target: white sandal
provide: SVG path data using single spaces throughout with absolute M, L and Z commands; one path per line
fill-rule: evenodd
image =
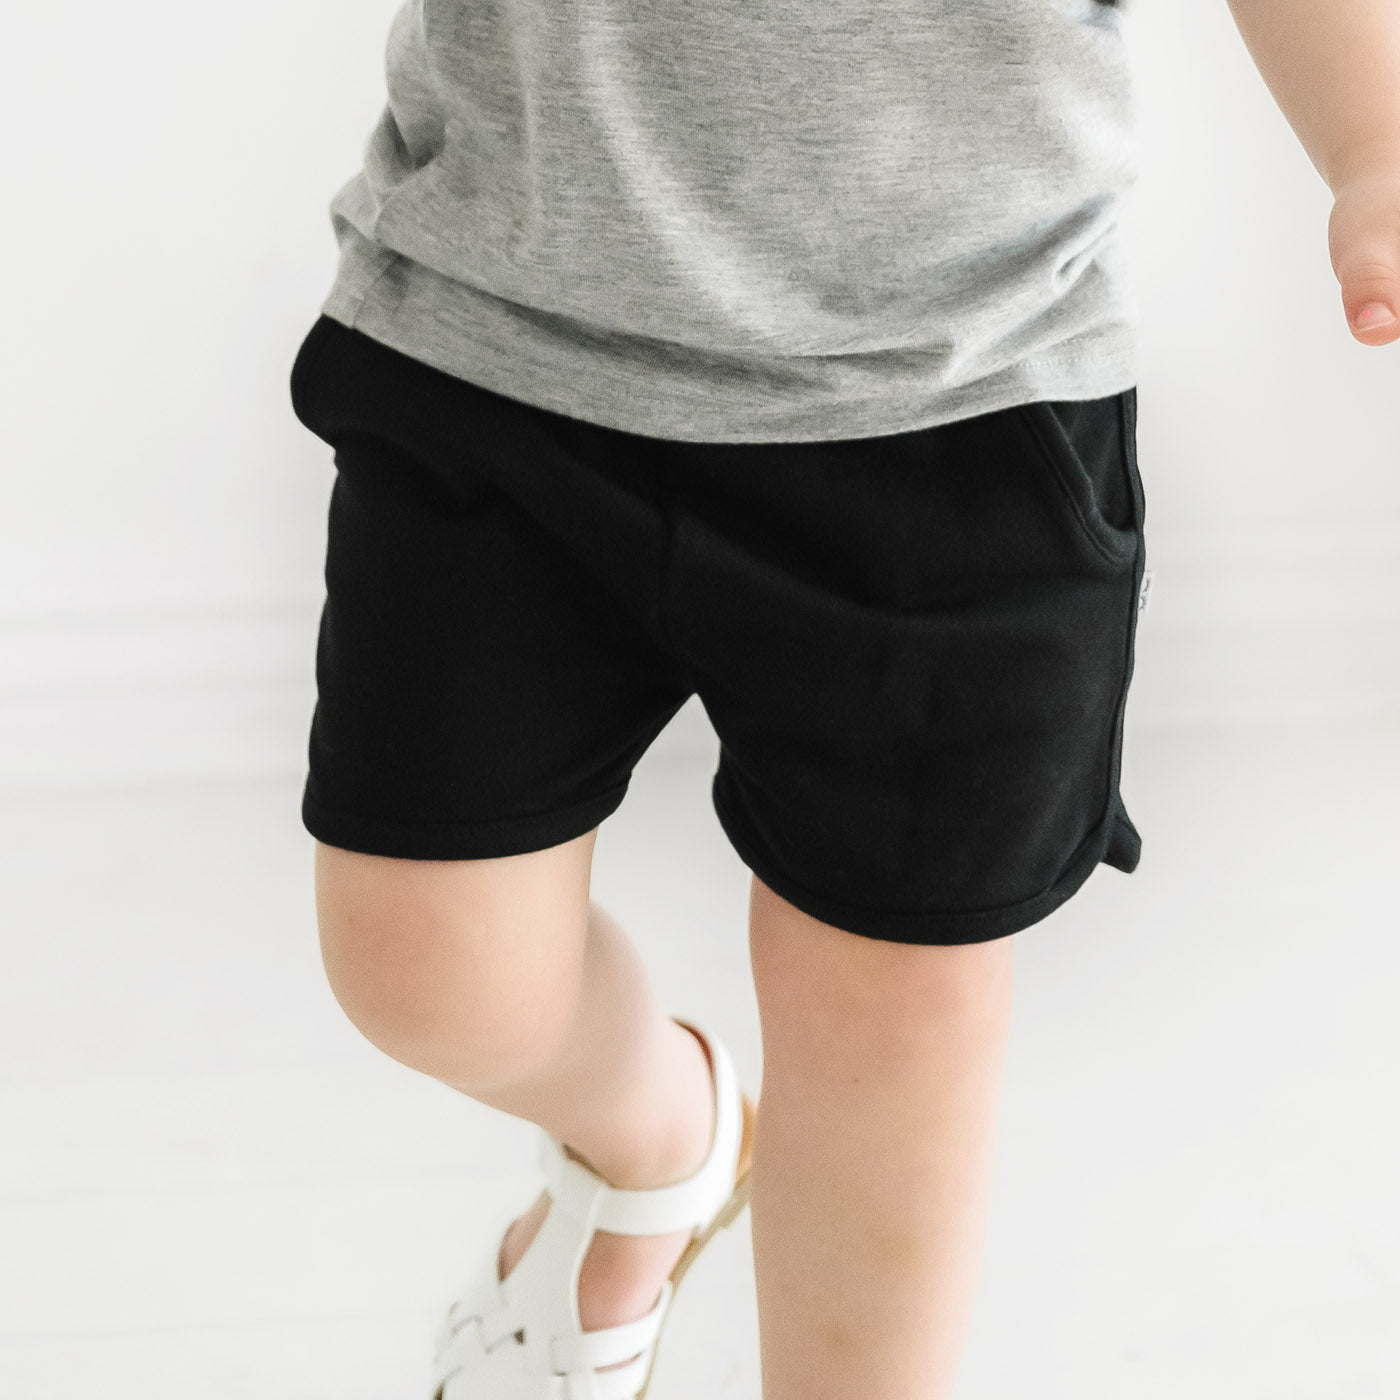
M 706 1162 L 686 1181 L 651 1190 L 613 1188 L 550 1135 L 540 1130 L 539 1163 L 547 1175 L 551 1204 L 539 1231 L 506 1279 L 499 1281 L 496 1251 L 478 1265 L 461 1298 L 453 1303 L 436 1331 L 433 1400 L 644 1400 L 651 1377 L 657 1342 L 682 1277 L 711 1238 L 737 1218 L 748 1201 L 756 1105 L 740 1089 L 733 1060 L 723 1042 L 691 1021 L 674 1018 L 709 1046 L 716 1103 L 715 1134 Z M 576 1293 L 583 1261 L 595 1230 L 638 1235 L 667 1234 L 691 1228 L 695 1231 L 650 1312 L 635 1321 L 585 1332 L 580 1327 Z M 596 1369 L 631 1360 L 611 1370 Z

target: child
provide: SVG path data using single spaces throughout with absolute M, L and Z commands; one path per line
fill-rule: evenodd
M 548 1186 L 474 1271 L 438 1329 L 434 1388 L 440 1400 L 631 1400 L 644 1394 L 675 1287 L 712 1234 L 751 1201 L 764 1400 L 947 1400 L 972 1307 L 1012 986 L 1012 937 L 1067 901 L 1101 862 L 1132 872 L 1141 843 L 1117 790 L 1144 554 L 1132 297 L 1120 242 L 1119 203 L 1136 174 L 1124 7 L 1095 0 L 709 0 L 409 0 L 391 27 L 387 105 L 357 172 L 331 203 L 340 270 L 291 374 L 297 416 L 336 451 L 304 822 L 316 840 L 317 913 L 327 977 L 352 1022 L 391 1057 L 536 1126 Z M 696 692 L 722 741 L 712 800 L 725 833 L 753 873 L 749 941 L 764 1044 L 760 1115 L 714 1030 L 665 1013 L 624 930 L 588 896 L 593 843 L 649 743 Z M 1330 245 L 1350 325 L 1371 346 L 1400 334 L 1365 308 L 1400 309 L 1400 13 L 1390 0 L 1232 0 L 1249 49 L 1336 199 Z

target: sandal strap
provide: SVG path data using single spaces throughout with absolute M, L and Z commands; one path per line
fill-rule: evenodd
M 636 1400 L 637 1393 L 646 1382 L 651 1360 L 649 1353 L 644 1352 L 634 1360 L 613 1370 L 591 1372 L 585 1371 L 569 1372 L 562 1377 L 562 1400 Z
M 715 1133 L 705 1163 L 685 1182 L 650 1190 L 614 1188 L 544 1131 L 537 1138 L 552 1204 L 538 1232 L 505 1281 L 498 1279 L 495 1254 L 482 1255 L 462 1297 L 451 1306 L 437 1331 L 434 1376 L 443 1400 L 633 1400 L 648 1381 L 656 1344 L 674 1295 L 675 1280 L 666 1279 L 653 1306 L 643 1317 L 610 1327 L 583 1332 L 577 1310 L 577 1280 L 594 1230 L 636 1234 L 665 1234 L 710 1228 L 733 1195 L 746 1113 L 733 1061 L 724 1044 L 690 1021 L 676 1019 L 702 1039 L 709 1053 L 715 1097 Z
M 558 1373 L 590 1371 L 626 1360 L 637 1353 L 645 1353 L 656 1341 L 672 1299 L 674 1286 L 668 1278 L 663 1284 L 660 1296 L 650 1312 L 639 1319 L 601 1329 L 571 1335 L 557 1333 L 550 1338 L 550 1357 L 552 1369 Z
M 645 1379 L 655 1345 L 674 1295 L 674 1284 L 668 1279 L 651 1311 L 639 1319 L 601 1329 L 574 1334 L 556 1332 L 548 1339 L 548 1367 L 560 1388 L 560 1400 L 577 1395 L 580 1400 L 632 1400 Z M 460 1319 L 450 1313 L 439 1326 L 433 1377 L 435 1384 L 443 1384 L 460 1373 L 479 1375 L 492 1364 L 491 1352 L 518 1329 L 530 1324 L 518 1306 L 510 1305 Z M 597 1371 L 598 1367 L 614 1367 L 607 1371 Z
M 611 1186 L 584 1164 L 567 1154 L 565 1147 L 545 1131 L 539 1134 L 539 1164 L 547 1176 L 549 1191 L 556 1207 L 595 1230 L 638 1235 L 667 1234 L 706 1226 L 732 1194 L 741 1144 L 742 1122 L 737 1074 L 731 1055 L 723 1043 L 690 1020 L 674 1019 L 702 1036 L 711 1054 L 716 1105 L 715 1132 L 708 1157 L 698 1170 L 686 1180 L 656 1189 L 627 1189 Z

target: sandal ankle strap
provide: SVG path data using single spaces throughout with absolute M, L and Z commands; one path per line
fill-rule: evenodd
M 726 1046 L 693 1022 L 676 1017 L 677 1022 L 702 1037 L 710 1052 L 715 1100 L 715 1132 L 706 1161 L 685 1181 L 654 1189 L 615 1188 L 581 1162 L 568 1155 L 563 1145 L 543 1130 L 539 1135 L 539 1164 L 546 1174 L 553 1206 L 595 1230 L 640 1235 L 676 1233 L 708 1224 L 733 1192 L 741 1144 L 742 1118 L 737 1072 Z

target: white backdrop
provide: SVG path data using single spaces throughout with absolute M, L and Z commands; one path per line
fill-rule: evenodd
M 292 417 L 285 384 L 296 349 L 330 286 L 335 250 L 325 205 L 353 170 L 384 99 L 382 49 L 397 0 L 302 0 L 210 9 L 154 0 L 109 7 L 57 0 L 9 16 L 12 62 L 0 101 L 8 144 L 2 247 L 7 274 L 0 493 L 0 788 L 301 772 L 314 692 L 313 665 L 332 454 Z M 1146 486 L 1153 604 L 1141 623 L 1128 727 L 1400 714 L 1400 344 L 1365 348 L 1348 334 L 1325 240 L 1331 196 L 1268 95 L 1221 0 L 1141 0 L 1123 21 L 1136 64 L 1143 139 L 1142 174 L 1128 211 L 1141 311 L 1139 458 Z M 656 744 L 677 749 L 716 742 L 695 699 Z

